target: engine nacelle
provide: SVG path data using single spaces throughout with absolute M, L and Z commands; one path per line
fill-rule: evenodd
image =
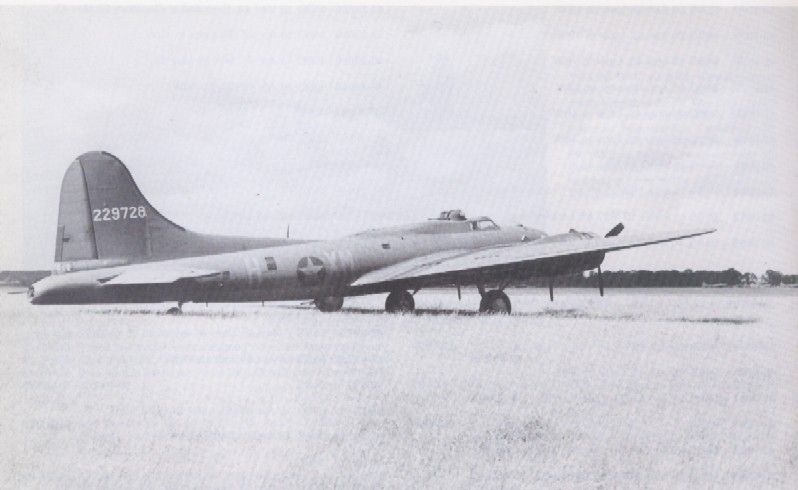
M 526 270 L 524 275 L 531 276 L 538 276 L 551 277 L 582 272 L 595 269 L 600 266 L 603 261 L 605 256 L 605 252 L 591 252 L 566 256 L 562 256 L 539 261 Z M 547 236 L 535 241 L 534 244 L 542 244 L 581 240 L 592 239 L 597 238 L 596 234 L 588 232 L 581 232 L 573 229 L 566 233 Z

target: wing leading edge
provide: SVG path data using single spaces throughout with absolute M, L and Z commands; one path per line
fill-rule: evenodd
M 441 284 L 446 283 L 445 279 L 460 273 L 474 273 L 482 270 L 487 271 L 501 267 L 528 265 L 537 261 L 595 253 L 603 253 L 679 240 L 711 233 L 716 229 L 698 229 L 692 230 L 584 239 L 538 244 L 534 242 L 522 242 L 517 244 L 486 248 L 473 251 L 454 251 L 449 254 L 438 253 L 413 259 L 367 273 L 350 285 L 354 288 L 360 288 L 393 282 L 417 280 L 428 280 L 437 276 L 442 278 Z

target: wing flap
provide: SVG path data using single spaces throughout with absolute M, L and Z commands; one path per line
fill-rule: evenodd
M 427 278 L 432 276 L 534 262 L 539 260 L 590 253 L 608 252 L 690 238 L 714 232 L 713 228 L 682 231 L 583 239 L 538 244 L 530 242 L 481 249 L 474 251 L 458 251 L 448 256 L 441 254 L 434 254 L 404 262 L 365 274 L 352 283 L 353 287 L 365 286 L 394 281 Z

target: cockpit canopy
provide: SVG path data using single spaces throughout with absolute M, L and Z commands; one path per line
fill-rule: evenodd
M 470 220 L 468 220 L 462 210 L 458 209 L 451 210 L 446 210 L 441 212 L 437 218 L 433 218 L 430 220 L 445 221 L 468 221 L 470 230 L 478 231 L 499 229 L 499 226 L 494 223 L 489 217 L 483 216 Z
M 467 233 L 477 231 L 487 231 L 501 229 L 497 224 L 488 217 L 483 216 L 472 219 L 468 219 L 462 211 L 458 209 L 441 212 L 437 218 L 431 218 L 424 222 L 387 228 L 369 230 L 357 234 L 358 236 L 367 235 L 412 234 L 438 234 Z
M 486 230 L 492 230 L 499 229 L 499 226 L 495 224 L 491 218 L 483 216 L 475 219 L 471 221 L 471 225 L 473 230 L 481 231 Z

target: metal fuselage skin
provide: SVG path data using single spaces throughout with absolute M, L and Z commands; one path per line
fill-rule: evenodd
M 405 229 L 390 228 L 366 232 L 331 241 L 310 242 L 219 254 L 56 274 L 35 283 L 29 293 L 33 304 L 145 303 L 169 301 L 190 302 L 224 302 L 305 300 L 331 296 L 345 296 L 385 292 L 392 288 L 372 287 L 365 291 L 350 286 L 357 278 L 366 273 L 410 259 L 438 252 L 460 250 L 464 251 L 528 241 L 531 247 L 537 241 L 545 242 L 556 237 L 546 237 L 545 233 L 519 225 L 495 229 L 428 233 L 416 232 L 411 225 Z M 130 268 L 151 267 L 166 271 L 170 269 L 223 271 L 210 277 L 160 284 L 111 286 L 103 283 Z M 596 267 L 593 259 L 590 264 L 560 267 L 562 273 L 569 269 L 585 270 Z M 603 257 L 596 258 L 600 264 Z

